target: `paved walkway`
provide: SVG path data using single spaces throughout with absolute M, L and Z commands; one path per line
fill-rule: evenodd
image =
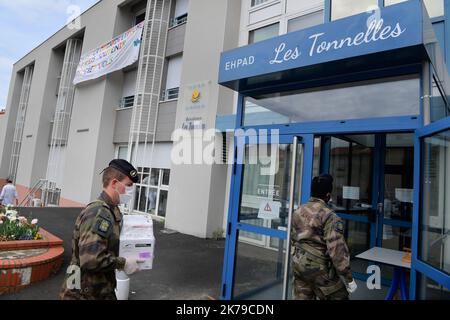
M 224 249 L 224 241 L 206 240 L 180 234 L 165 234 L 161 232 L 164 226 L 160 223 L 154 222 L 154 230 L 156 239 L 154 269 L 136 274 L 131 277 L 131 291 L 130 300 L 203 300 L 219 298 Z M 63 209 L 59 208 L 31 209 L 27 208 L 22 214 L 26 216 L 31 214 L 33 218 L 38 218 L 42 227 L 64 240 L 64 265 L 57 275 L 41 283 L 35 285 L 17 294 L 0 296 L 0 300 L 57 300 L 64 275 L 71 258 L 71 240 L 74 223 L 81 209 Z M 268 262 L 269 257 L 267 251 L 243 244 L 240 244 L 237 284 L 237 288 L 248 290 L 268 281 L 268 275 L 274 275 L 273 263 Z M 368 291 L 363 282 L 358 282 L 359 288 L 352 298 L 353 300 L 368 299 L 384 299 L 386 292 L 385 286 L 382 290 Z M 261 294 L 253 298 L 269 299 L 273 296 Z
M 219 296 L 224 248 L 224 241 L 205 240 L 177 233 L 169 235 L 161 233 L 163 224 L 155 222 L 154 227 L 156 240 L 154 269 L 131 276 L 131 290 L 135 293 L 130 295 L 130 300 L 206 300 L 211 298 L 218 299 Z M 27 212 L 31 212 L 33 218 L 38 218 L 42 227 L 64 240 L 65 251 L 64 256 L 64 265 L 57 275 L 41 283 L 35 285 L 17 294 L 0 296 L 0 300 L 56 300 L 71 256 L 71 239 L 73 227 L 80 210 L 55 208 L 43 209 L 27 209 Z M 29 215 L 23 211 L 22 214 Z

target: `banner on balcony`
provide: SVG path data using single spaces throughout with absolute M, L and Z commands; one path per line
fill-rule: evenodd
M 112 72 L 120 70 L 134 63 L 138 60 L 140 49 L 142 35 L 144 26 L 144 21 L 131 29 L 98 48 L 83 55 L 80 60 L 73 83 L 76 85 L 82 82 L 98 78 Z

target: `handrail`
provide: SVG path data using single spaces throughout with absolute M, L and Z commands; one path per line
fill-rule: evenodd
M 23 202 L 19 203 L 18 207 L 20 207 L 26 203 L 26 202 L 30 200 L 30 195 L 34 194 L 37 190 L 39 190 L 46 182 L 47 184 L 47 180 L 43 179 L 39 179 L 37 183 L 31 188 L 25 197 L 22 201 Z

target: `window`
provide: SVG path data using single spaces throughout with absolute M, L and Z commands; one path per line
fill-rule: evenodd
M 252 0 L 251 3 L 251 7 L 257 6 L 266 2 L 271 1 L 269 0 Z
M 181 76 L 183 59 L 182 55 L 178 55 L 180 56 L 175 56 L 168 59 L 167 70 L 167 75 L 165 87 L 163 91 L 161 100 L 164 101 L 178 99 L 179 91 Z
M 446 117 L 449 115 L 449 111 L 444 96 L 441 91 L 437 84 L 437 81 L 435 77 L 433 77 L 432 84 L 432 94 L 430 100 L 430 118 L 431 122 L 434 122 L 438 120 Z
M 142 22 L 145 21 L 146 13 L 144 13 L 146 12 L 142 13 L 136 16 L 135 20 L 135 24 L 133 25 L 137 25 Z
M 275 124 L 333 120 L 344 120 L 377 117 L 418 115 L 420 111 L 420 84 L 418 76 L 412 75 L 407 77 L 399 77 L 378 79 L 317 88 L 313 88 L 270 94 L 249 96 L 245 99 L 244 120 L 244 126 L 252 125 Z
M 251 44 L 271 38 L 275 37 L 279 35 L 279 23 L 275 23 L 261 28 L 250 31 L 249 36 L 249 44 Z
M 121 108 L 128 108 L 133 107 L 136 87 L 137 75 L 137 69 L 132 70 L 124 72 L 124 77 L 122 93 L 122 97 L 119 106 Z
M 323 10 L 321 10 L 316 12 L 305 15 L 291 19 L 288 22 L 288 33 L 291 32 L 308 28 L 317 25 L 322 24 L 324 21 L 324 14 Z
M 430 18 L 432 18 L 445 15 L 444 14 L 444 0 L 424 0 L 425 6 L 427 9 Z M 387 6 L 407 1 L 409 0 L 385 0 L 385 6 Z
M 372 10 L 376 7 L 378 7 L 378 0 L 331 0 L 331 20 L 335 20 L 343 18 L 368 11 Z
M 171 20 L 170 25 L 170 27 L 174 27 L 176 26 L 187 22 L 189 0 L 177 0 L 176 2 L 174 16 Z
M 153 168 L 150 172 L 150 168 L 138 167 L 140 183 L 136 184 L 136 190 L 134 206 L 135 211 L 147 213 L 162 217 L 166 216 L 167 203 L 169 188 L 169 183 L 170 169 L 163 169 Z
M 128 159 L 128 147 L 127 145 L 125 146 L 118 146 L 117 159 L 124 159 L 124 160 Z
M 422 197 L 420 218 L 419 235 L 419 259 L 438 269 L 450 274 L 450 169 L 450 129 L 433 135 L 429 137 L 424 138 L 422 145 L 422 163 L 423 167 L 422 172 Z

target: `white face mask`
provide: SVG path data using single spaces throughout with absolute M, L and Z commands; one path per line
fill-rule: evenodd
M 128 205 L 131 201 L 133 197 L 134 191 L 134 187 L 132 186 L 129 187 L 124 185 L 125 187 L 125 192 L 124 194 L 120 194 L 116 189 L 116 191 L 119 195 L 120 200 L 120 204 L 124 205 Z M 120 183 L 123 185 L 123 183 L 119 182 Z

